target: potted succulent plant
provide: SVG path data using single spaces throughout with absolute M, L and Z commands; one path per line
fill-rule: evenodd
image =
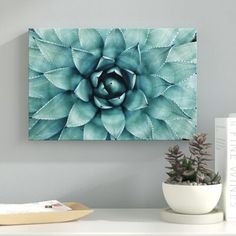
M 170 166 L 166 167 L 168 170 L 167 174 L 169 177 L 162 185 L 165 199 L 171 209 L 176 212 L 186 214 L 203 214 L 211 212 L 216 206 L 220 198 L 222 190 L 221 178 L 219 174 L 215 172 L 208 167 L 208 162 L 210 159 L 209 149 L 211 144 L 206 142 L 206 134 L 202 133 L 193 136 L 193 139 L 189 143 L 189 147 L 190 155 L 187 156 L 180 150 L 178 145 L 169 148 L 166 154 L 166 160 L 169 162 Z

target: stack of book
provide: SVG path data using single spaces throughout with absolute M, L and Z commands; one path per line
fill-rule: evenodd
M 223 209 L 225 213 L 225 217 L 226 221 L 236 221 L 236 114 L 231 114 L 226 118 L 216 118 L 215 121 L 215 167 L 217 172 L 218 170 L 221 176 L 222 176 L 223 192 L 221 199 L 220 204 Z

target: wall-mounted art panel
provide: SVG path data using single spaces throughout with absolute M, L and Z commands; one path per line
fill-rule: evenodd
M 29 29 L 29 38 L 29 140 L 170 140 L 189 139 L 196 130 L 196 98 L 197 76 L 196 67 L 197 59 L 196 30 L 191 28 L 128 29 L 81 29 L 77 28 L 67 29 Z

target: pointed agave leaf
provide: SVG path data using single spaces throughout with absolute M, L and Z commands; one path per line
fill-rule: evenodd
M 62 45 L 38 39 L 36 39 L 37 44 L 44 57 L 50 62 L 57 67 L 72 67 L 74 66 L 72 58 L 72 56 L 70 48 L 68 48 Z
M 127 48 L 137 45 L 137 43 L 139 43 L 141 50 L 144 45 L 145 45 L 148 38 L 149 32 L 151 30 L 147 29 L 126 29 L 124 32 L 124 36 Z
M 169 54 L 167 58 L 167 62 L 187 62 L 196 63 L 197 61 L 197 46 L 196 42 L 193 42 L 189 43 L 177 46 L 172 47 Z
M 150 119 L 147 114 L 142 112 L 141 110 L 136 110 L 138 111 L 126 112 L 126 128 L 130 133 L 139 138 L 143 140 L 148 140 L 152 139 L 152 124 Z
M 29 48 L 29 65 L 30 69 L 31 69 L 37 72 L 42 73 L 43 73 L 50 70 L 54 69 L 54 65 L 47 61 L 40 51 L 40 50 L 32 48 Z
M 170 86 L 164 93 L 164 96 L 175 102 L 181 109 L 188 109 L 195 108 L 196 104 L 196 94 L 194 90 L 189 88 L 186 89 L 177 85 L 172 85 L 174 86 Z
M 127 79 L 126 80 L 128 84 L 129 89 L 131 89 L 131 90 L 135 87 L 136 81 L 136 77 L 137 77 L 135 73 L 131 71 L 127 70 L 122 70 L 123 77 Z
M 53 97 L 62 92 L 64 91 L 56 87 L 43 76 L 33 79 L 30 79 L 29 82 L 29 97 L 40 98 L 44 98 L 49 99 Z
M 157 119 L 150 118 L 152 122 L 153 130 L 153 140 L 174 140 L 178 138 L 176 135 L 165 121 Z
M 172 130 L 177 135 L 179 139 L 191 139 L 193 134 L 196 133 L 196 129 L 195 122 L 194 124 L 191 120 L 182 118 L 178 118 L 176 119 L 171 119 L 166 121 L 166 122 Z
M 48 102 L 39 110 L 33 115 L 33 118 L 37 119 L 48 120 L 56 120 L 62 118 L 67 117 L 73 104 L 73 99 L 71 95 L 66 93 L 61 93 L 59 94 L 53 98 Z
M 65 68 L 61 68 L 49 71 L 45 73 L 44 72 L 45 77 L 55 86 L 61 89 L 66 90 L 74 90 L 79 83 L 83 78 L 78 72 L 75 68 L 67 67 L 63 67 Z
M 137 78 L 137 88 L 141 89 L 147 97 L 153 98 L 158 96 L 162 94 L 171 84 L 159 77 L 155 75 L 138 75 Z
M 124 107 L 130 111 L 138 110 L 143 108 L 147 106 L 148 102 L 146 97 L 144 93 L 139 89 L 137 90 L 129 90 L 126 95 L 126 98 L 124 103 Z
M 149 106 L 147 108 L 147 113 L 152 117 L 156 119 L 164 120 L 178 118 L 190 118 L 184 112 L 184 111 L 180 109 L 180 108 L 176 103 L 161 95 L 161 96 L 155 98 L 149 102 Z
M 108 34 L 112 31 L 113 28 L 98 28 L 95 30 L 99 33 L 105 43 L 105 41 L 106 39 Z
M 112 108 L 114 109 L 106 110 L 102 110 L 101 119 L 105 128 L 110 134 L 116 138 L 118 138 L 122 132 L 125 126 L 125 117 L 121 108 Z
M 86 76 L 92 73 L 96 67 L 98 63 L 99 59 L 91 53 L 90 52 L 78 49 L 74 49 L 73 47 L 72 51 L 72 55 L 74 63 L 76 67 L 79 71 L 81 74 Z
M 108 57 L 113 58 L 115 59 L 120 53 L 124 51 L 126 47 L 125 41 L 122 32 L 121 33 L 120 29 L 113 29 L 108 35 L 105 41 L 104 49 L 103 51 L 103 55 Z
M 97 65 L 96 70 L 104 70 L 109 68 L 114 65 L 115 61 L 114 59 L 104 56 L 102 56 L 99 61 Z
M 39 121 L 37 119 L 29 118 L 28 123 L 28 128 L 29 130 Z
M 48 100 L 48 99 L 35 98 L 29 97 L 28 100 L 28 112 L 30 113 L 34 113 L 38 111 Z
M 35 38 L 39 38 L 39 36 L 37 35 L 33 29 L 29 29 L 28 34 L 29 44 L 29 48 L 33 48 L 38 49 L 37 43 L 35 42 Z
M 111 138 L 115 140 L 122 140 L 127 141 L 134 140 L 138 140 L 138 138 L 134 136 L 125 129 L 124 129 L 120 136 L 116 139 L 113 137 Z
M 77 87 L 74 92 L 75 92 L 76 96 L 82 100 L 86 102 L 88 102 L 89 101 L 92 94 L 92 88 L 90 83 L 88 79 L 82 79 Z
M 109 99 L 109 101 L 112 105 L 117 106 L 118 106 L 123 103 L 124 100 L 126 95 L 124 92 L 121 96 L 115 98 Z
M 42 39 L 46 41 L 49 41 L 54 43 L 61 44 L 61 42 L 56 33 L 54 29 L 45 29 L 41 28 L 39 29 L 34 29 L 35 31 L 41 38 Z
M 136 72 L 138 72 L 140 67 L 141 59 L 140 49 L 138 43 L 136 46 L 129 48 L 122 52 L 117 59 L 117 62 L 116 62 L 119 67 L 123 69 L 127 69 Z
M 87 123 L 95 116 L 97 109 L 92 103 L 82 102 L 84 101 L 78 100 L 77 101 L 73 106 L 69 114 L 66 126 L 69 127 L 74 127 L 81 126 Z
M 68 47 L 72 45 L 75 41 L 79 41 L 78 31 L 79 30 L 75 28 L 73 29 L 55 29 L 56 34 L 62 43 L 63 44 L 67 46 Z
M 83 140 L 83 131 L 81 127 L 75 127 L 71 128 L 65 127 L 64 128 L 61 133 L 59 139 L 60 140 Z
M 158 74 L 158 76 L 159 76 L 171 83 L 177 83 L 188 78 L 196 73 L 196 64 L 186 63 L 165 63 L 165 64 L 161 69 Z
M 79 37 L 80 43 L 83 49 L 92 53 L 97 56 L 100 56 L 103 48 L 104 44 L 103 40 L 100 34 L 94 29 L 79 29 Z
M 184 89 L 188 89 L 189 88 L 195 92 L 196 92 L 197 88 L 197 74 L 193 74 L 193 75 L 188 78 L 187 78 L 184 80 L 180 81 L 177 83 L 175 84 L 177 85 L 184 88 Z
M 29 139 L 32 140 L 45 140 L 49 139 L 62 130 L 65 124 L 65 119 L 59 119 L 57 120 L 40 120 L 30 129 L 29 134 Z
M 33 70 L 30 68 L 28 68 L 28 75 L 29 79 L 32 79 L 41 77 L 43 74 Z
M 94 103 L 95 103 L 97 107 L 104 109 L 111 109 L 112 107 L 110 103 L 105 99 L 104 99 L 94 96 Z
M 90 76 L 91 82 L 93 87 L 96 88 L 98 85 L 99 78 L 103 72 L 104 71 L 97 71 L 99 72 L 94 72 L 91 76 L 91 78 Z
M 103 124 L 100 117 L 96 116 L 95 118 L 84 126 L 84 132 L 83 139 L 86 140 L 106 140 L 107 136 L 107 132 L 103 125 Z
M 168 47 L 172 45 L 178 33 L 178 29 L 172 28 L 162 28 L 158 29 L 152 29 L 149 34 L 146 42 L 145 49 L 148 49 L 158 47 Z
M 162 48 L 153 48 L 142 52 L 141 59 L 142 57 L 142 69 L 144 74 L 157 74 L 161 67 L 165 62 L 169 52 L 170 48 L 168 47 L 164 47 Z
M 192 28 L 181 28 L 178 30 L 178 34 L 174 42 L 175 45 L 185 44 L 186 43 L 193 42 L 191 41 L 195 38 L 196 34 L 196 29 Z
M 103 83 L 100 83 L 96 89 L 94 90 L 95 94 L 99 97 L 102 97 L 107 98 L 105 97 L 109 95 L 109 94 L 105 87 Z

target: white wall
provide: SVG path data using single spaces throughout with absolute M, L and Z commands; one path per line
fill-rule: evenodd
M 209 132 L 210 142 L 214 139 L 214 117 L 226 115 L 230 112 L 236 111 L 236 45 L 236 0 L 230 0 L 138 0 L 20 0 L 0 0 L 0 136 L 0 202 L 20 202 L 35 201 L 45 199 L 79 200 L 92 207 L 162 207 L 164 202 L 161 190 L 161 181 L 165 178 L 164 169 L 165 163 L 163 156 L 168 146 L 175 142 L 28 142 L 27 137 L 27 35 L 27 28 L 32 27 L 198 27 L 198 52 L 199 58 L 198 71 L 199 75 L 198 88 L 198 123 L 199 131 Z M 180 142 L 181 146 L 185 147 L 186 143 Z

